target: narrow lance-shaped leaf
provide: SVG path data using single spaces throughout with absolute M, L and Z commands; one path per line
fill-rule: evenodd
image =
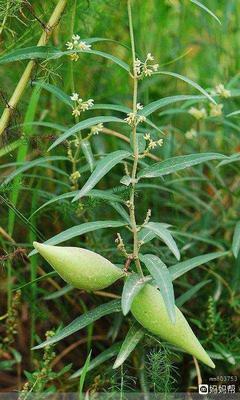
M 84 328 L 90 324 L 104 316 L 117 312 L 121 312 L 121 305 L 120 300 L 114 300 L 107 303 L 101 305 L 92 310 L 88 311 L 79 317 L 74 320 L 68 325 L 62 329 L 52 337 L 38 345 L 32 349 L 39 349 L 44 347 L 48 345 L 51 345 L 63 339 Z
M 88 192 L 87 196 L 94 198 L 100 198 L 101 200 L 105 200 L 111 202 L 123 202 L 123 200 L 118 196 L 107 191 L 93 189 L 89 192 Z M 49 205 L 54 204 L 55 202 L 67 199 L 72 198 L 76 195 L 78 191 L 71 191 L 73 192 L 69 192 L 53 197 L 55 198 L 49 200 L 45 203 L 43 204 L 36 210 L 34 212 L 29 218 L 30 220 L 30 218 L 41 210 Z
M 89 141 L 88 140 L 84 140 L 82 141 L 81 142 L 81 148 L 89 166 L 91 172 L 93 171 L 95 162 L 92 151 L 91 145 Z
M 156 237 L 157 235 L 152 231 L 151 231 L 148 229 L 143 228 L 138 234 L 138 240 L 144 243 L 146 243 L 150 241 Z M 166 229 L 170 227 L 171 227 L 171 225 L 166 223 L 159 223 L 159 225 Z
M 165 224 L 153 222 L 150 222 L 145 225 L 145 229 L 147 229 L 154 233 L 157 236 L 165 243 L 177 259 L 178 261 L 180 258 L 180 253 L 176 243 L 174 239 L 171 234 L 165 226 L 164 227 Z
M 89 118 L 74 125 L 74 126 L 69 129 L 65 131 L 65 133 L 56 139 L 53 144 L 49 147 L 48 151 L 52 150 L 54 148 L 61 143 L 66 140 L 75 133 L 87 128 L 91 127 L 100 123 L 105 123 L 112 122 L 125 123 L 125 121 L 119 118 L 111 116 L 98 116 L 100 117 L 95 117 Z
M 138 323 L 134 323 L 129 330 L 123 342 L 119 353 L 115 362 L 113 366 L 113 370 L 121 366 L 129 356 L 134 349 L 144 336 L 144 330 Z
M 210 15 L 221 25 L 221 22 L 217 16 L 208 8 L 203 4 L 197 0 L 190 0 L 191 2 L 195 4 L 206 12 Z
M 32 161 L 26 162 L 14 171 L 8 175 L 8 177 L 4 180 L 0 186 L 0 187 L 5 185 L 9 183 L 11 181 L 17 176 L 22 173 L 32 168 L 37 166 L 41 166 L 51 161 L 57 161 L 68 160 L 67 157 L 59 156 L 50 156 L 52 157 L 39 158 Z
M 172 279 L 168 269 L 166 265 L 162 261 L 159 257 L 151 254 L 140 255 L 140 260 L 144 263 L 151 275 L 153 277 L 159 288 L 163 298 L 170 320 L 174 323 L 176 322 L 176 316 L 174 296 L 174 292 L 173 288 Z
M 139 275 L 135 273 L 132 273 L 132 274 L 128 276 L 124 284 L 121 301 L 122 310 L 124 315 L 127 315 L 130 310 L 134 298 L 144 286 L 151 278 L 145 277 L 144 279 Z
M 161 162 L 156 163 L 149 167 L 143 169 L 139 172 L 138 177 L 141 178 L 150 178 L 159 177 L 185 169 L 201 163 L 206 162 L 212 160 L 218 160 L 227 158 L 227 156 L 221 154 L 215 153 L 201 153 L 197 154 L 193 154 L 182 156 L 173 157 Z
M 232 250 L 235 258 L 237 258 L 239 253 L 240 247 L 240 220 L 236 225 L 234 232 L 232 244 Z
M 187 291 L 181 295 L 181 296 L 176 299 L 176 304 L 179 308 L 180 307 L 193 297 L 194 297 L 199 290 L 207 284 L 211 282 L 211 280 L 207 280 L 200 282 L 192 287 Z
M 187 83 L 196 89 L 209 99 L 212 103 L 217 104 L 216 102 L 211 95 L 209 95 L 207 91 L 204 89 L 198 84 L 187 77 L 184 76 L 173 72 L 163 71 L 157 71 L 159 72 L 155 72 L 154 75 L 157 74 L 165 75 L 174 77 L 183 81 Z
M 109 154 L 102 159 L 98 162 L 94 171 L 91 175 L 88 180 L 83 187 L 76 195 L 73 200 L 74 201 L 75 201 L 87 194 L 102 178 L 104 176 L 116 165 L 121 161 L 131 155 L 132 154 L 126 151 L 119 150 Z
M 175 95 L 177 96 L 172 96 L 160 99 L 151 103 L 144 107 L 142 107 L 144 108 L 137 113 L 140 115 L 142 115 L 146 117 L 154 112 L 159 109 L 166 106 L 177 102 L 191 100 L 197 100 L 197 101 L 201 100 L 205 98 L 205 96 L 183 95 Z
M 97 221 L 86 223 L 81 224 L 68 229 L 54 236 L 43 243 L 44 244 L 54 245 L 65 242 L 66 241 L 80 235 L 100 229 L 120 227 L 126 225 L 126 223 L 119 221 L 115 221 L 108 220 L 104 221 Z M 36 251 L 38 250 L 34 250 L 27 256 L 31 256 L 39 252 Z
M 122 343 L 123 342 L 120 342 L 113 344 L 111 347 L 106 350 L 102 352 L 90 362 L 88 369 L 88 373 L 89 372 L 103 363 L 108 360 L 117 355 L 121 347 Z M 71 378 L 69 379 L 73 379 L 78 377 L 82 375 L 83 371 L 83 367 L 82 367 L 69 377 Z
M 176 264 L 168 268 L 172 278 L 173 281 L 187 272 L 199 266 L 207 263 L 215 259 L 223 256 L 229 254 L 226 252 L 213 252 L 215 253 L 211 253 L 195 257 L 191 259 Z

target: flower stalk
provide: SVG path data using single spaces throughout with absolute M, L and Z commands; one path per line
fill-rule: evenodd
M 133 237 L 133 258 L 135 262 L 138 271 L 142 277 L 144 277 L 139 259 L 138 233 L 138 228 L 136 220 L 135 209 L 135 194 L 136 176 L 138 164 L 139 156 L 137 137 L 137 119 L 132 126 L 133 152 L 133 156 L 134 160 L 131 175 L 131 188 L 129 202 L 129 212 Z M 137 111 L 138 84 L 138 78 L 135 67 L 136 61 L 134 36 L 132 19 L 131 6 L 131 0 L 128 0 L 128 11 L 129 25 L 131 45 L 132 52 L 133 74 L 131 75 L 133 80 L 133 105 L 132 103 L 133 114 L 136 115 Z

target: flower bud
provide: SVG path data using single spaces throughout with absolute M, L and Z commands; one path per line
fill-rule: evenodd
M 94 252 L 82 248 L 72 247 L 63 247 L 46 245 L 35 242 L 33 244 L 35 248 L 66 282 L 74 287 L 90 291 L 99 290 L 106 288 L 117 280 L 125 275 L 125 274 L 122 270 L 100 255 Z
M 131 309 L 132 314 L 141 325 L 155 335 L 184 350 L 188 353 L 194 356 L 211 368 L 215 368 L 214 364 L 199 342 L 181 311 L 176 306 L 176 322 L 174 325 L 169 318 L 167 310 L 161 294 L 159 290 L 147 283 L 134 299 Z

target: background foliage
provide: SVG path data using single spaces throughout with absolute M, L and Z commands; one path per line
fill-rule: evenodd
M 42 157 L 59 156 L 59 160 L 42 163 L 20 174 L 6 185 L 1 187 L 0 222 L 1 264 L 1 346 L 0 379 L 4 390 L 14 390 L 26 383 L 24 390 L 28 391 L 37 380 L 34 390 L 76 391 L 79 384 L 79 379 L 69 380 L 69 376 L 83 366 L 92 348 L 92 359 L 103 354 L 104 374 L 102 366 L 96 367 L 87 373 L 83 388 L 93 391 L 153 390 L 166 392 L 190 390 L 197 385 L 196 370 L 191 357 L 167 348 L 148 335 L 144 340 L 144 346 L 140 345 L 122 367 L 112 372 L 112 354 L 103 353 L 125 337 L 130 323 L 130 317 L 123 321 L 118 313 L 100 320 L 57 344 L 55 349 L 31 351 L 32 346 L 41 342 L 47 331 L 69 323 L 84 312 L 121 294 L 121 283 L 116 283 L 105 292 L 90 294 L 66 287 L 61 279 L 50 275 L 29 285 L 33 280 L 53 271 L 41 258 L 26 258 L 34 240 L 43 241 L 75 225 L 93 221 L 119 219 L 119 212 L 104 199 L 86 197 L 75 203 L 68 199 L 55 202 L 31 216 L 45 202 L 71 190 L 72 183 L 70 179 L 74 166 L 68 159 L 68 144 L 64 142 L 49 153 L 47 149 L 62 131 L 75 123 L 70 108 L 54 95 L 37 84 L 42 81 L 53 84 L 70 96 L 73 91 L 80 93 L 83 99 L 94 99 L 95 104 L 123 104 L 131 108 L 132 97 L 130 83 L 126 72 L 107 59 L 82 53 L 77 63 L 65 57 L 50 61 L 38 60 L 30 82 L 17 108 L 13 110 L 10 124 L 1 139 L 1 182 L 20 165 L 29 166 L 28 162 Z M 137 215 L 140 220 L 151 207 L 153 220 L 172 224 L 171 231 L 180 249 L 182 260 L 217 251 L 227 252 L 225 255 L 195 269 L 175 282 L 175 294 L 177 298 L 201 283 L 201 290 L 182 306 L 182 310 L 216 362 L 216 373 L 201 365 L 201 371 L 204 381 L 213 376 L 227 375 L 236 376 L 239 371 L 239 277 L 238 234 L 235 243 L 235 258 L 231 252 L 233 233 L 239 218 L 239 115 L 228 116 L 239 108 L 239 36 L 240 6 L 236 0 L 210 0 L 203 2 L 221 19 L 221 26 L 208 14 L 188 0 L 145 1 L 135 0 L 132 5 L 137 53 L 142 60 L 150 51 L 162 69 L 184 75 L 210 91 L 220 84 L 232 92 L 230 98 L 220 98 L 224 112 L 216 117 L 211 115 L 211 107 L 206 99 L 176 103 L 157 111 L 148 118 L 164 132 L 164 144 L 151 152 L 161 160 L 178 155 L 206 152 L 217 152 L 231 156 L 230 162 L 216 168 L 217 162 L 209 163 L 155 180 L 152 185 L 137 192 Z M 131 58 L 126 1 L 113 0 L 109 1 L 92 0 L 88 1 L 69 1 L 63 16 L 50 41 L 50 45 L 64 51 L 66 42 L 71 39 L 72 33 L 78 33 L 83 38 L 104 37 L 115 41 L 94 43 L 92 47 L 112 54 L 129 63 Z M 10 1 L 6 12 L 6 1 L 0 1 L 1 31 L 1 56 L 8 54 L 11 50 L 35 46 L 41 34 L 42 26 L 52 13 L 52 2 Z M 156 75 L 140 83 L 139 100 L 144 105 L 161 98 L 181 94 L 200 94 L 184 82 L 165 75 Z M 115 245 L 116 229 L 104 229 L 88 233 L 67 242 L 72 245 L 88 248 L 119 264 L 125 261 Z M 90 138 L 94 159 L 115 150 L 128 150 L 129 127 L 111 124 L 104 125 L 107 130 Z M 2 65 L 0 57 L 1 91 L 1 112 L 10 97 L 26 65 L 26 60 Z M 115 192 L 127 200 L 129 189 L 120 187 L 120 180 L 124 174 L 124 164 L 120 164 L 96 186 L 103 190 L 115 187 Z M 148 243 L 146 251 L 159 255 L 167 265 L 175 265 L 174 258 L 159 239 Z M 85 183 L 91 171 L 82 152 L 76 168 L 80 171 L 79 188 Z M 206 108 L 208 117 L 198 120 L 188 113 L 192 106 Z M 98 109 L 85 112 L 83 119 L 103 114 Z M 156 141 L 163 135 L 154 129 L 152 134 Z M 120 116 L 120 113 L 104 110 L 104 115 Z M 115 130 L 126 138 L 113 136 Z

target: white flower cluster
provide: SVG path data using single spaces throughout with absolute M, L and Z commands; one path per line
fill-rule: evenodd
M 128 113 L 126 118 L 124 119 L 129 125 L 133 127 L 139 125 L 137 124 L 142 123 L 146 121 L 146 117 L 144 116 L 138 115 L 137 112 L 132 112 Z M 137 103 L 136 107 L 137 111 L 142 110 L 144 106 L 139 103 Z
M 94 100 L 92 99 L 86 100 L 88 101 L 83 101 L 83 99 L 79 97 L 79 94 L 77 93 L 73 93 L 71 97 L 70 95 L 70 99 L 75 102 L 75 104 L 73 108 L 72 115 L 76 117 L 80 116 L 81 112 L 83 112 L 89 110 L 94 104 Z
M 223 98 L 230 98 L 231 96 L 231 91 L 225 88 L 223 84 L 219 83 L 221 84 L 216 85 L 215 90 L 214 89 L 211 93 L 212 95 L 216 95 L 216 94 Z
M 134 75 L 139 79 L 141 79 L 145 77 L 150 77 L 153 73 L 158 71 L 159 65 L 160 64 L 153 64 L 154 58 L 151 53 L 148 53 L 145 61 L 143 62 L 137 58 L 134 63 Z
M 148 133 L 144 135 L 144 139 L 148 142 L 147 145 L 146 153 L 147 152 L 155 148 L 158 146 L 162 147 L 163 143 L 163 139 L 160 139 L 156 141 L 152 140 L 151 135 Z
M 195 119 L 200 120 L 207 118 L 207 112 L 205 108 L 203 107 L 202 107 L 199 109 L 195 107 L 191 107 L 188 112 L 189 112 L 189 114 L 193 116 Z
M 208 115 L 206 108 L 202 107 L 200 109 L 195 107 L 191 107 L 188 112 L 192 115 L 195 119 L 200 120 L 206 119 Z M 223 113 L 223 104 L 216 104 L 210 103 L 210 107 L 209 116 L 214 117 L 218 117 L 222 115 Z
M 91 134 L 94 135 L 98 135 L 103 129 L 103 124 L 101 123 L 98 124 L 91 127 Z
M 74 34 L 72 37 L 72 41 L 68 41 L 66 44 L 67 48 L 67 50 L 79 50 L 84 51 L 91 50 L 91 45 L 88 44 L 84 41 L 80 40 L 80 36 Z M 72 61 L 76 61 L 79 59 L 79 55 L 76 53 L 72 53 L 74 54 L 70 54 L 70 59 L 71 57 Z

